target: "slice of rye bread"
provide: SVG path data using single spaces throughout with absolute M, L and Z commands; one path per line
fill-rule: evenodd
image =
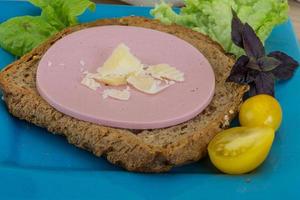
M 199 33 L 177 25 L 163 25 L 159 21 L 138 17 L 128 17 L 117 19 L 107 19 L 101 20 L 68 28 L 53 37 L 17 61 L 4 68 L 0 75 L 0 84 L 9 112 L 20 119 L 26 120 L 38 126 L 44 127 L 55 134 L 64 135 L 70 143 L 89 151 L 98 156 L 104 156 L 112 163 L 121 166 L 130 171 L 147 172 L 162 172 L 170 170 L 174 166 L 181 165 L 197 161 L 206 155 L 206 149 L 209 142 L 216 134 L 227 127 L 236 114 L 242 101 L 243 94 L 247 91 L 247 87 L 231 83 L 226 83 L 225 81 L 235 61 L 232 57 L 224 53 L 223 49 L 209 38 Z M 214 97 L 211 103 L 203 112 L 193 119 L 181 124 L 168 128 L 149 130 L 130 130 L 107 127 L 79 120 L 59 112 L 49 105 L 38 93 L 36 89 L 36 73 L 38 64 L 44 53 L 59 39 L 73 32 L 91 27 L 99 26 L 114 25 L 135 26 L 153 29 L 174 35 L 193 45 L 208 59 L 214 70 L 216 78 L 216 88 Z

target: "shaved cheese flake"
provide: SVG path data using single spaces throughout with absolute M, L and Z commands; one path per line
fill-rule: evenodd
M 175 84 L 175 81 L 180 82 L 184 81 L 184 74 L 175 68 L 167 64 L 161 64 L 149 66 L 141 63 L 130 51 L 130 50 L 125 44 L 121 43 L 114 49 L 111 55 L 100 68 L 98 68 L 96 73 L 90 73 L 84 70 L 83 66 L 86 64 L 83 60 L 79 60 L 82 67 L 79 69 L 86 75 L 80 83 L 84 85 L 93 90 L 97 90 L 97 88 L 102 87 L 100 83 L 104 83 L 113 86 L 127 85 L 126 89 L 121 90 L 115 89 L 107 89 L 102 92 L 102 98 L 105 99 L 109 97 L 119 100 L 128 100 L 130 97 L 130 88 L 127 84 L 138 90 L 147 94 L 156 94 L 162 91 L 170 86 Z
M 83 74 L 85 74 L 85 77 L 82 79 L 81 84 L 91 89 L 96 91 L 98 89 L 96 88 L 101 88 L 101 84 L 94 79 L 100 75 L 96 74 L 90 73 L 88 71 L 84 71 Z
M 99 81 L 103 82 L 107 84 L 115 86 L 124 85 L 127 83 L 126 80 L 129 75 L 142 71 L 142 65 L 140 61 L 130 52 L 130 50 L 125 44 L 121 43 L 116 48 L 113 52 L 111 56 L 106 60 L 102 67 L 98 68 L 97 71 L 101 76 L 100 75 Z
M 165 79 L 181 82 L 185 81 L 184 80 L 184 73 L 181 72 L 175 68 L 170 66 L 171 65 L 165 64 L 159 64 L 157 65 L 149 66 L 146 71 L 148 73 L 153 77 L 161 80 Z
M 148 94 L 154 94 L 158 93 L 163 90 L 170 86 L 170 84 L 161 85 L 161 81 L 157 80 L 150 76 L 142 73 L 134 75 L 133 75 L 128 78 L 127 81 L 128 83 L 138 90 Z
M 103 75 L 100 73 L 98 77 L 96 77 L 94 78 L 98 80 L 97 81 L 113 86 L 118 86 L 125 85 L 126 83 L 126 81 L 127 75 L 121 74 L 113 74 Z
M 122 90 L 112 89 L 107 89 L 103 91 L 102 95 L 103 99 L 107 99 L 105 98 L 109 97 L 119 100 L 129 100 L 130 96 L 130 92 L 126 89 Z
M 92 78 L 91 77 L 92 75 L 90 74 L 88 74 L 82 79 L 81 84 L 95 91 L 99 88 L 101 87 L 100 83 L 99 83 Z
M 97 73 L 93 74 L 95 73 L 91 73 L 87 71 L 84 71 L 83 74 L 85 74 L 85 78 L 94 79 L 95 79 L 96 82 L 99 78 L 101 76 Z

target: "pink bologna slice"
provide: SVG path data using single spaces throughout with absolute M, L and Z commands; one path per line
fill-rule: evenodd
M 214 72 L 208 61 L 198 50 L 188 43 L 172 35 L 165 33 L 149 29 L 135 27 L 121 26 L 103 26 L 83 30 L 73 33 L 56 42 L 45 54 L 39 64 L 37 72 L 37 87 L 40 94 L 47 102 L 57 110 L 65 114 L 81 120 L 90 122 L 106 126 L 131 129 L 152 129 L 168 127 L 182 123 L 193 118 L 204 110 L 210 102 L 214 94 L 215 82 Z M 124 43 L 130 48 L 132 53 L 140 59 L 143 64 L 151 65 L 165 63 L 175 67 L 185 73 L 185 81 L 177 83 L 157 94 L 151 95 L 140 92 L 131 87 L 131 98 L 127 101 L 116 100 L 111 98 L 103 99 L 102 94 L 103 90 L 111 87 L 103 86 L 96 91 L 91 90 L 80 83 L 84 76 L 83 71 L 95 72 L 111 54 L 114 48 L 120 43 Z

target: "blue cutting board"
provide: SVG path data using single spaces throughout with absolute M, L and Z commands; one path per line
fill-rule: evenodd
M 299 198 L 300 178 L 298 174 L 300 161 L 300 135 L 299 131 L 300 117 L 300 74 L 299 70 L 292 80 L 278 84 L 276 88 L 277 97 L 282 105 L 284 114 L 282 126 L 276 135 L 276 139 L 271 152 L 265 163 L 258 169 L 250 174 L 241 176 L 231 176 L 221 174 L 205 159 L 195 164 L 177 168 L 167 174 L 144 174 L 130 173 L 110 164 L 103 159 L 95 157 L 89 153 L 68 144 L 66 140 L 62 137 L 49 134 L 46 130 L 17 119 L 13 117 L 8 113 L 4 102 L 0 101 L 0 199 L 118 199 L 142 200 L 147 199 L 257 199 L 295 199 Z M 276 50 L 283 51 L 300 61 L 299 47 L 290 20 L 288 22 L 276 28 L 266 43 L 267 51 Z M 122 6 L 98 5 L 95 13 L 87 12 L 79 19 L 83 22 L 91 21 L 100 18 L 107 18 L 133 15 L 150 17 L 149 8 Z M 19 15 L 37 15 L 40 11 L 26 2 L 0 1 L 0 22 Z M 13 61 L 14 57 L 0 49 L 0 69 Z

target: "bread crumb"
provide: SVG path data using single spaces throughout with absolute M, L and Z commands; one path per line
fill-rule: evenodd
M 48 61 L 48 66 L 51 67 L 52 66 L 52 62 L 50 61 Z
M 226 127 L 230 125 L 229 117 L 230 116 L 226 115 L 225 114 L 224 119 L 223 127 Z

